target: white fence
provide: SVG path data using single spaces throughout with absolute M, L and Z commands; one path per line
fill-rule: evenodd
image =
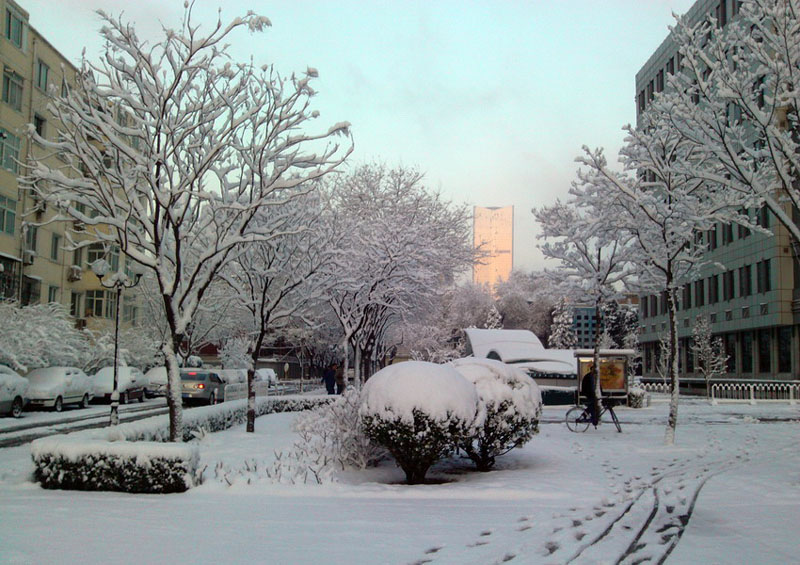
M 763 402 L 779 402 L 796 404 L 800 391 L 800 381 L 788 381 L 780 383 L 727 383 L 713 384 L 711 388 L 711 403 L 715 405 L 719 403 L 739 403 L 746 402 L 752 404 Z
M 247 383 L 234 383 L 225 385 L 224 398 L 225 401 L 232 401 L 247 398 Z M 263 397 L 268 396 L 268 382 L 264 381 L 259 381 L 254 383 L 256 397 Z
M 634 386 L 644 389 L 647 393 L 659 393 L 668 394 L 671 392 L 671 388 L 669 384 L 665 383 L 638 383 Z

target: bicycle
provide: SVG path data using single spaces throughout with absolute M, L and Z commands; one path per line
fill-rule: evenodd
M 588 428 L 592 421 L 591 414 L 588 408 L 583 406 L 576 406 L 567 411 L 565 419 L 567 427 L 570 431 L 578 433 L 585 432 Z M 613 402 L 604 398 L 602 401 L 602 409 L 598 418 L 598 425 L 600 425 L 604 414 L 609 413 L 614 424 L 620 434 L 622 431 L 619 421 L 613 409 Z

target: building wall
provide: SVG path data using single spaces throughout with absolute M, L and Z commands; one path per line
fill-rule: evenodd
M 473 266 L 473 282 L 482 285 L 487 285 L 491 288 L 499 281 L 507 280 L 513 268 L 513 206 L 499 208 L 495 207 L 474 207 L 473 230 L 474 244 L 476 248 L 480 246 L 489 254 L 481 260 L 481 264 Z
M 698 316 L 709 317 L 713 334 L 723 339 L 729 356 L 728 377 L 776 379 L 797 378 L 800 368 L 798 341 L 798 276 L 797 262 L 788 232 L 766 210 L 749 210 L 750 215 L 758 215 L 760 223 L 772 231 L 772 236 L 719 224 L 714 229 L 698 236 L 708 246 L 707 263 L 696 278 L 687 283 L 679 294 L 678 330 L 679 342 L 679 361 L 682 374 L 698 375 L 696 365 L 690 351 L 692 331 Z M 636 75 L 636 106 L 638 119 L 656 94 L 667 87 L 667 76 L 672 69 L 678 69 L 679 56 L 671 39 L 667 37 Z M 664 294 L 641 296 L 640 315 L 640 342 L 643 351 L 645 376 L 654 376 L 659 355 L 659 337 L 668 330 Z M 712 13 L 723 26 L 736 15 L 735 0 L 698 0 L 687 13 L 690 22 L 695 23 Z M 725 295 L 725 277 L 732 283 L 732 293 Z
M 15 158 L 24 164 L 29 156 L 44 157 L 51 166 L 63 167 L 67 174 L 78 174 L 67 169 L 65 162 L 35 142 L 29 142 L 25 133 L 30 124 L 34 124 L 43 136 L 52 139 L 57 135 L 58 124 L 47 109 L 47 89 L 61 89 L 64 83 L 73 84 L 77 69 L 30 25 L 28 13 L 12 0 L 0 0 L 2 35 L 0 39 L 0 57 L 3 67 L 3 88 L 0 100 L 0 139 L 4 150 L 0 164 L 0 211 L 6 220 L 13 216 L 13 230 L 4 222 L 0 234 L 0 263 L 3 267 L 0 277 L 0 297 L 19 299 L 23 303 L 56 302 L 71 308 L 75 296 L 74 314 L 77 319 L 87 320 L 87 292 L 102 291 L 99 282 L 87 265 L 88 249 L 76 253 L 66 249 L 69 234 L 76 241 L 86 240 L 87 235 L 73 230 L 73 223 L 58 222 L 48 223 L 54 216 L 54 210 L 41 210 L 41 205 L 29 190 L 22 189 L 17 178 L 25 172 L 23 166 L 14 164 Z M 88 316 L 89 326 L 109 326 L 114 310 L 103 307 L 101 316 Z M 108 301 L 114 293 L 107 291 L 101 298 Z M 21 86 L 21 96 L 17 97 L 18 87 L 11 87 L 10 82 Z M 128 313 L 132 313 L 135 305 L 129 304 Z M 9 149 L 18 145 L 18 152 Z

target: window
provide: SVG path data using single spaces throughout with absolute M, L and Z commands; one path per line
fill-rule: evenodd
M 727 356 L 726 369 L 728 373 L 736 373 L 736 334 L 730 333 L 725 335 L 724 342 L 724 348 Z
M 85 311 L 87 317 L 97 317 L 114 318 L 114 301 L 111 292 L 100 290 L 91 290 L 86 292 L 86 307 Z
M 682 301 L 683 309 L 689 309 L 692 307 L 691 292 L 691 285 L 692 284 L 688 283 L 683 286 Z
M 651 316 L 655 316 L 654 317 L 658 315 L 658 309 L 657 298 L 654 294 L 650 298 L 650 310 Z
M 25 36 L 25 23 L 22 17 L 17 13 L 9 8 L 6 11 L 6 38 L 17 47 L 21 49 L 23 48 Z
M 82 261 L 83 263 L 83 248 L 78 248 L 73 251 L 73 261 L 72 265 L 74 265 L 82 268 L 83 266 Z
M 734 272 L 731 270 L 723 273 L 723 300 L 729 301 L 734 298 Z
M 3 266 L 0 270 L 0 297 L 5 298 L 16 298 L 19 279 L 19 262 L 9 258 L 4 257 L 0 254 L 0 266 Z
M 49 70 L 49 66 L 42 61 L 38 59 L 37 65 L 35 83 L 38 88 L 46 92 L 47 91 Z
M 771 361 L 770 356 L 771 352 L 770 343 L 770 334 L 769 330 L 759 330 L 757 336 L 758 358 L 758 368 L 760 373 L 771 373 Z
M 771 291 L 770 270 L 770 258 L 757 263 L 757 293 L 765 293 Z
M 668 306 L 667 302 L 668 298 L 667 295 L 667 291 L 662 291 L 661 294 L 661 301 L 660 299 L 661 305 L 661 314 L 666 314 L 668 310 Z
M 30 225 L 28 225 L 25 236 L 26 250 L 35 251 L 37 250 L 38 231 L 38 227 Z
M 709 248 L 709 250 L 713 250 L 717 248 L 717 232 L 716 225 L 708 231 L 707 237 Z
M 41 282 L 37 279 L 25 276 L 23 276 L 22 284 L 21 303 L 23 306 L 36 303 L 39 303 L 41 294 Z
M 18 171 L 18 164 L 20 148 L 20 141 L 18 137 L 5 130 L 0 127 L 0 163 L 2 167 L 16 174 Z
M 741 352 L 742 358 L 741 364 L 742 364 L 742 373 L 753 373 L 753 337 L 751 332 L 743 332 L 741 335 L 741 344 L 742 348 Z
M 638 102 L 637 106 L 639 113 L 641 113 L 645 111 L 646 107 L 646 102 L 645 95 L 644 91 L 641 91 L 638 95 Z
M 2 96 L 3 102 L 7 103 L 13 108 L 18 111 L 22 111 L 23 87 L 23 78 L 12 70 L 5 68 L 3 75 L 3 89 Z
M 0 195 L 0 233 L 5 233 L 11 235 L 13 235 L 15 231 L 16 201 L 10 198 Z
M 58 302 L 57 298 L 58 290 L 59 290 L 57 286 L 49 286 L 48 291 L 48 302 Z
M 748 237 L 752 231 L 744 225 L 738 224 L 738 238 L 741 239 Z M 740 215 L 744 218 L 749 219 L 749 214 L 748 210 L 744 209 L 740 211 Z
M 779 328 L 778 329 L 778 372 L 785 373 L 791 372 L 791 360 L 792 338 L 792 328 L 788 326 L 784 326 Z
M 662 92 L 664 89 L 664 72 L 663 70 L 659 70 L 656 76 L 656 92 Z
M 648 301 L 646 297 L 642 300 L 642 318 L 647 318 L 648 316 Z
M 51 250 L 50 259 L 57 262 L 59 259 L 59 251 L 61 244 L 61 236 L 54 233 L 51 238 Z
M 757 217 L 757 221 L 758 225 L 764 228 L 770 228 L 770 213 L 768 207 L 765 205 L 759 209 Z
M 135 298 L 127 296 L 123 296 L 123 311 L 122 313 L 123 317 L 123 321 L 131 324 L 135 324 L 137 319 L 138 309 L 135 303 Z
M 719 275 L 712 275 L 709 279 L 708 286 L 709 304 L 716 304 L 719 300 Z
M 739 271 L 739 296 L 742 297 L 750 296 L 752 293 L 751 266 L 747 265 L 740 268 Z
M 704 285 L 705 281 L 706 280 L 702 279 L 694 282 L 694 302 L 696 307 L 702 307 L 705 303 L 705 290 Z
M 45 132 L 46 120 L 41 116 L 35 113 L 34 118 L 34 127 L 36 132 L 39 136 L 44 138 L 46 136 Z
M 98 260 L 104 258 L 106 254 L 104 247 L 102 243 L 92 243 L 87 249 L 87 268 L 91 269 L 93 263 Z
M 647 100 L 649 101 L 653 101 L 654 97 L 654 82 L 652 79 L 648 84 L 646 88 L 646 92 Z
M 675 61 L 674 56 L 667 61 L 666 68 L 666 73 L 674 75 L 675 73 Z
M 81 307 L 83 300 L 83 294 L 79 292 L 71 291 L 70 313 L 72 317 L 79 317 L 82 311 L 83 311 Z
M 722 244 L 725 245 L 730 244 L 733 240 L 733 227 L 731 223 L 727 223 L 722 225 Z

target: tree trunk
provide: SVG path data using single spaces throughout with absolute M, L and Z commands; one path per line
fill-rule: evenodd
M 361 358 L 361 347 L 357 342 L 354 346 L 354 352 L 355 356 L 354 363 L 354 371 L 355 369 L 354 381 L 359 389 L 362 383 Z
M 595 412 L 599 423 L 599 417 L 601 413 L 602 393 L 600 378 L 600 365 L 599 344 L 601 313 L 603 302 L 602 297 L 598 297 L 595 303 L 596 313 L 594 339 L 594 368 L 595 406 Z
M 176 346 L 172 339 L 168 337 L 162 345 L 162 351 L 164 355 L 165 363 L 167 370 L 167 399 L 170 425 L 169 438 L 171 442 L 179 442 L 183 440 L 182 419 L 182 389 L 178 359 L 176 352 Z
M 665 434 L 665 445 L 669 446 L 674 445 L 677 424 L 678 412 L 679 384 L 677 330 L 675 289 L 673 288 L 672 281 L 668 280 L 667 284 L 668 294 L 669 338 L 670 344 L 668 370 L 671 389 L 668 423 Z

